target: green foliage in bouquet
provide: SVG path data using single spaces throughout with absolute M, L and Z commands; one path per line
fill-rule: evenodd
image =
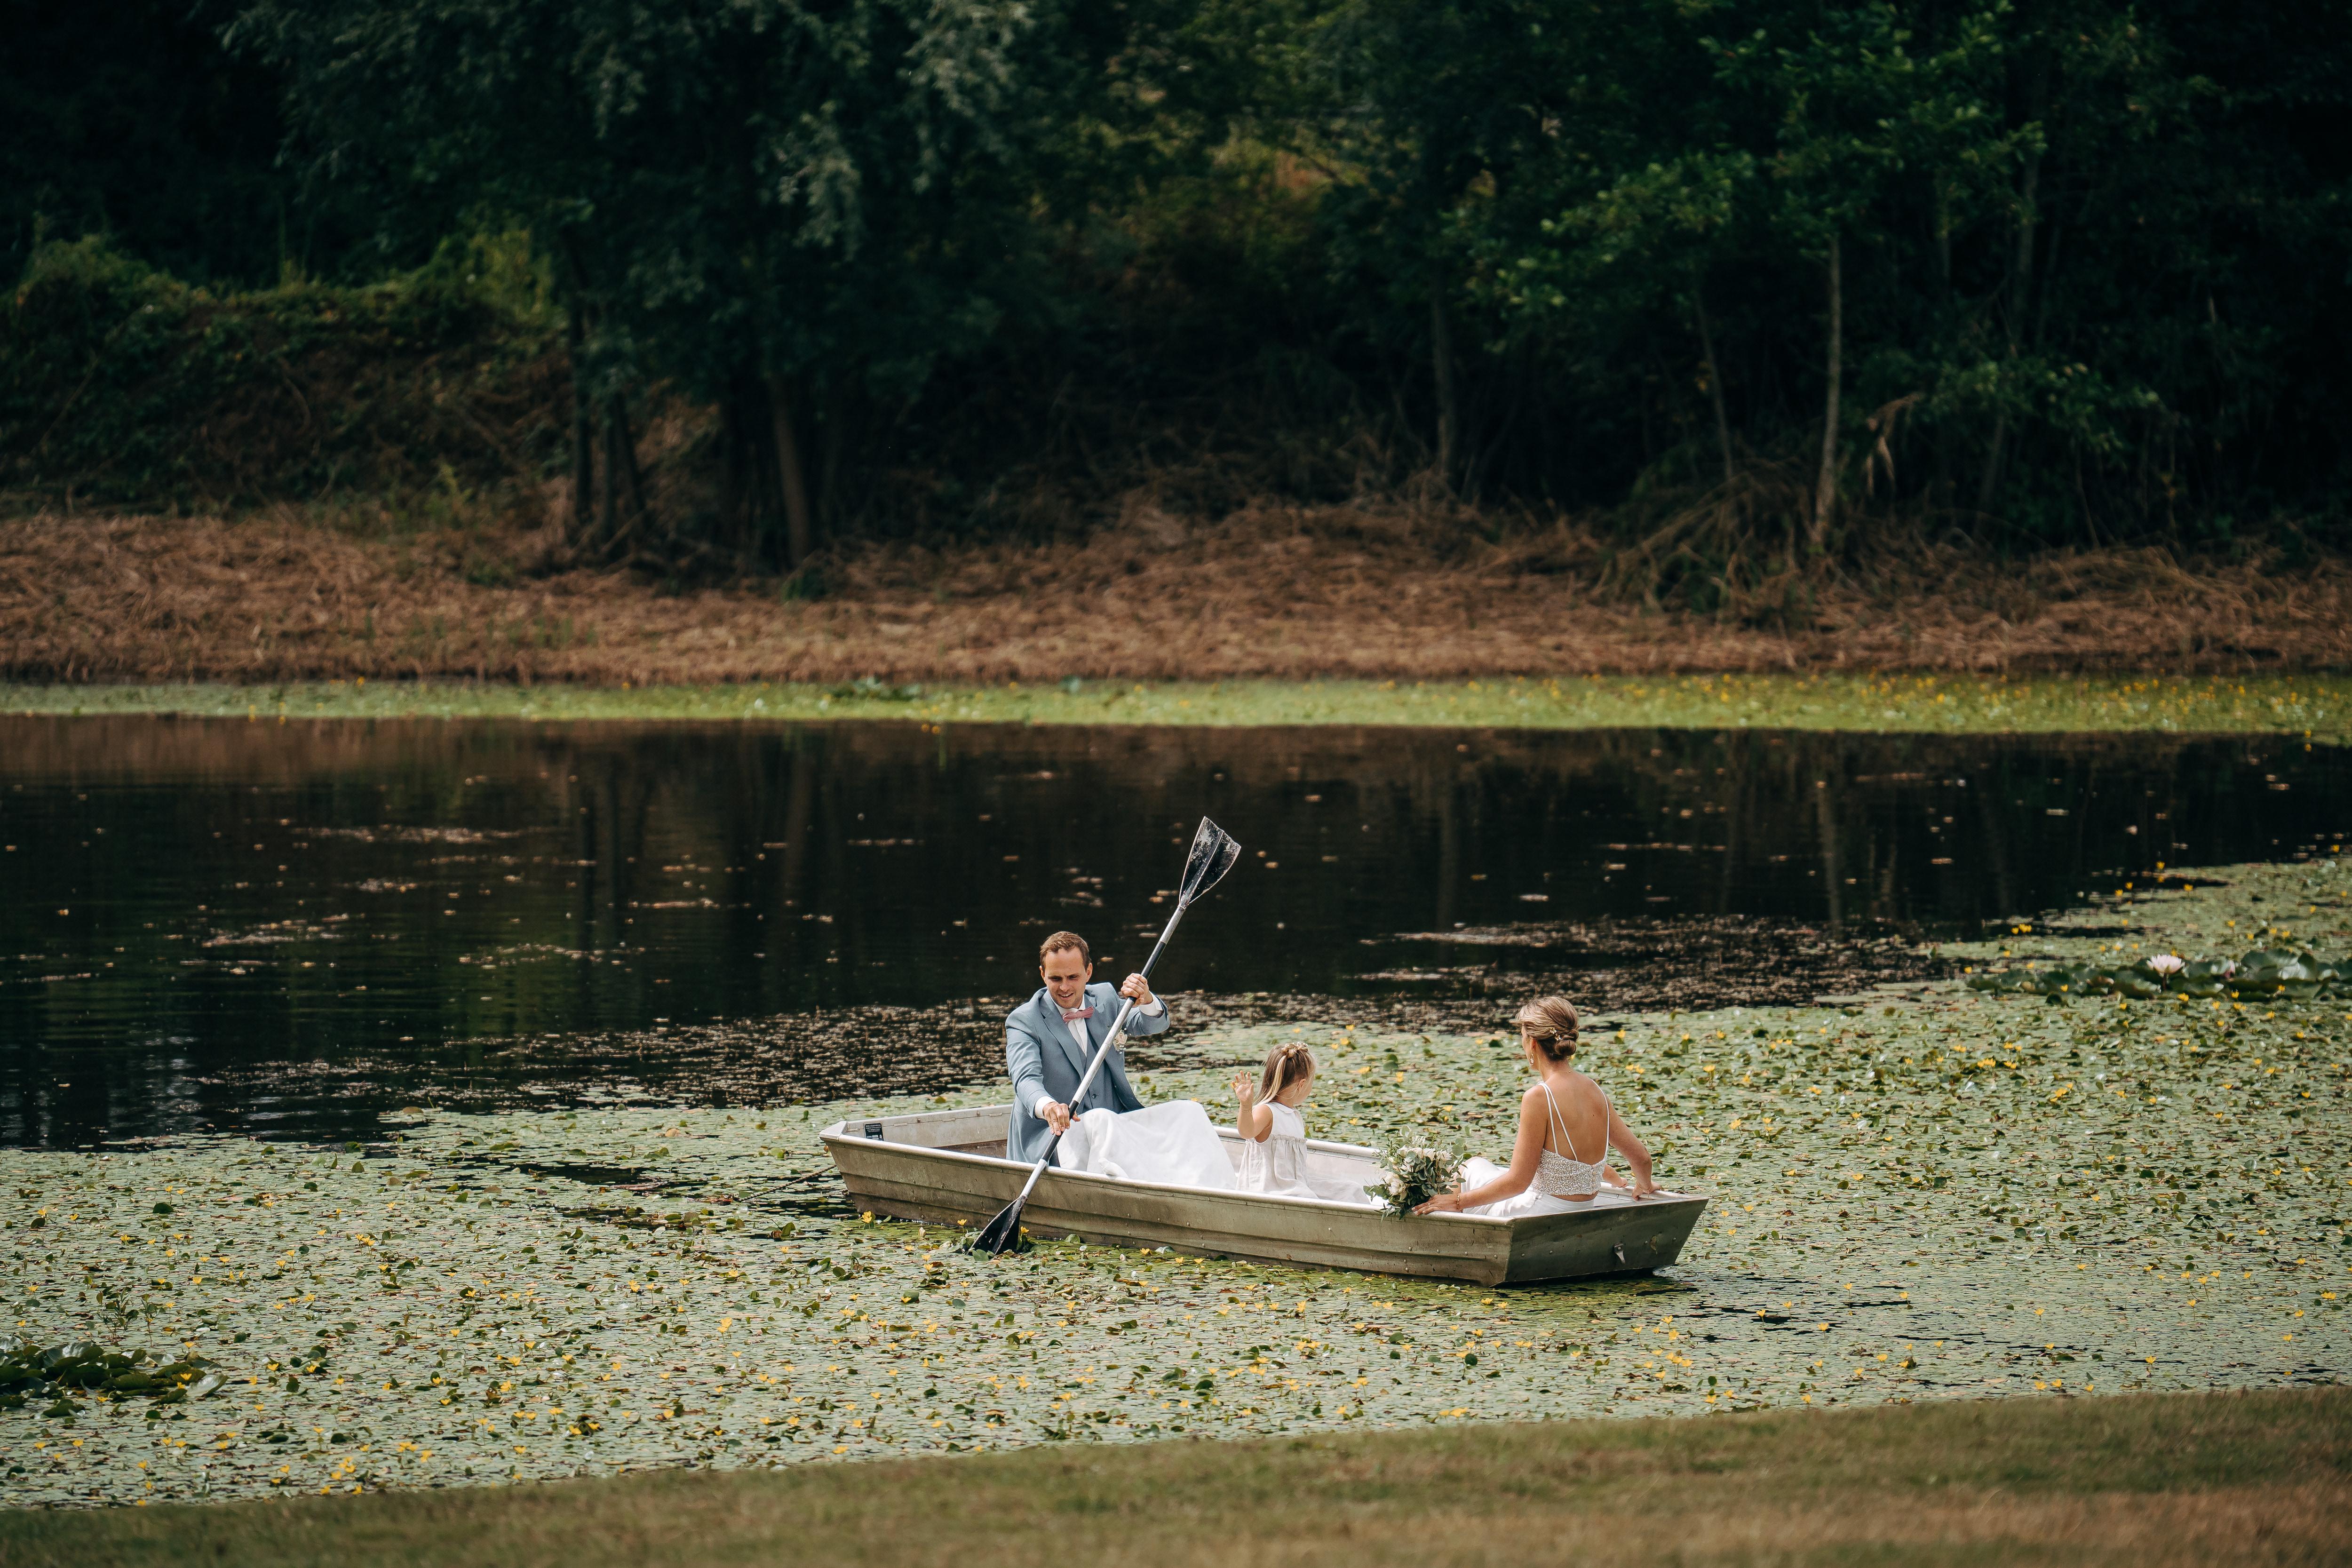
M 2213 958 L 2188 961 L 2172 954 L 2158 954 L 2121 966 L 2058 963 L 2045 968 L 2029 966 L 1970 974 L 1965 984 L 1978 991 L 2040 995 L 2060 1002 L 2084 996 L 2114 994 L 2134 999 L 2150 999 L 2168 994 L 2190 997 L 2283 998 L 2294 1001 L 2352 996 L 2352 960 L 2326 961 L 2307 951 L 2257 949 L 2237 959 Z
M 1400 1142 L 1381 1144 L 1380 1151 L 1386 1179 L 1381 1184 L 1366 1187 L 1367 1192 L 1381 1200 L 1391 1214 L 1401 1217 L 1411 1214 L 1417 1205 L 1436 1195 L 1454 1192 L 1460 1182 L 1463 1160 L 1459 1152 L 1418 1142 Z

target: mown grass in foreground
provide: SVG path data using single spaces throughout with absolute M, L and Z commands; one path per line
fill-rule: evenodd
M 933 724 L 972 722 L 1210 726 L 1322 724 L 1537 729 L 1640 728 L 1757 728 L 1919 733 L 2053 733 L 2057 732 L 2290 733 L 2336 742 L 2352 735 L 2352 678 L 2327 676 L 2093 678 L 1835 674 L 1815 675 L 1570 676 L 1435 681 L 1230 681 L 1189 683 L 1072 680 L 1048 685 L 746 684 L 622 688 L 493 682 L 327 681 L 268 685 L 0 685 L 0 714 L 161 713 L 270 721 L 322 718 L 388 718 L 781 721 L 891 719 Z
M 84 1567 L 203 1562 L 372 1564 L 952 1563 L 962 1568 L 1065 1559 L 1133 1564 L 1265 1563 L 1430 1564 L 1624 1560 L 1682 1563 L 2278 1563 L 2343 1562 L 2352 1539 L 2352 1391 L 2330 1388 L 2239 1394 L 1930 1404 L 1837 1413 L 1784 1412 L 1678 1421 L 1569 1422 L 1227 1443 L 1168 1443 L 757 1472 L 672 1471 L 583 1482 L 85 1513 L 0 1513 L 0 1562 Z

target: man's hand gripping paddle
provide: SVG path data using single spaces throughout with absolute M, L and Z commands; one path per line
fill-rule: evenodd
M 1187 858 L 1176 907 L 1140 972 L 1147 979 L 1191 903 L 1212 889 L 1230 869 L 1240 855 L 1241 845 L 1205 816 L 1201 822 Z M 1034 1164 L 1019 1195 L 974 1237 L 971 1249 L 995 1255 L 1027 1247 L 1019 1225 L 1025 1203 L 1053 1158 L 1051 1147 Z M 1119 1045 L 1135 1002 L 1128 998 L 1068 1102 L 1074 1111 L 1110 1051 Z

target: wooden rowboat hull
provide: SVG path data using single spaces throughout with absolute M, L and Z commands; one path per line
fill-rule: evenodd
M 1637 1203 L 1605 1194 L 1586 1210 L 1508 1219 L 1472 1215 L 1392 1216 L 1381 1210 L 1307 1200 L 1140 1183 L 1055 1169 L 1045 1173 L 1024 1212 L 1024 1227 L 1034 1237 L 1076 1237 L 1095 1244 L 1169 1248 L 1178 1252 L 1496 1285 L 1644 1272 L 1672 1264 L 1708 1204 L 1706 1198 L 1670 1194 Z M 979 1226 L 1017 1196 L 1030 1167 L 1002 1157 L 1011 1107 L 996 1106 L 844 1121 L 823 1129 L 820 1136 L 860 1207 L 897 1218 Z M 1309 1140 L 1310 1155 L 1327 1169 L 1372 1180 L 1379 1168 L 1374 1150 Z M 1234 1133 L 1221 1130 L 1231 1152 L 1239 1145 Z

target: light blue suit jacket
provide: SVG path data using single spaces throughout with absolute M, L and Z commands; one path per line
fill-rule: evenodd
M 1087 986 L 1086 996 L 1094 1012 L 1087 1023 L 1090 1046 L 1084 1056 L 1048 993 L 1042 986 L 1030 1000 L 1009 1013 L 1006 1022 L 1006 1061 L 1014 1088 L 1007 1144 L 1007 1158 L 1029 1163 L 1046 1154 L 1057 1141 L 1033 1107 L 1041 1094 L 1068 1105 L 1093 1052 L 1100 1048 L 1124 1003 L 1114 984 L 1099 982 Z M 1130 1112 L 1143 1108 L 1124 1070 L 1123 1050 L 1113 1048 L 1073 1113 L 1101 1108 Z M 1164 1032 L 1171 1021 L 1164 996 L 1158 1015 L 1130 1014 L 1127 1034 L 1132 1037 Z

